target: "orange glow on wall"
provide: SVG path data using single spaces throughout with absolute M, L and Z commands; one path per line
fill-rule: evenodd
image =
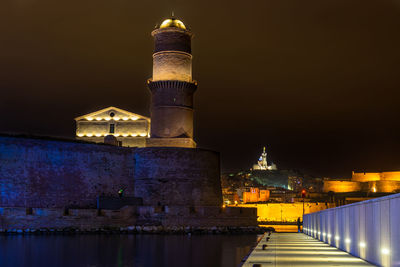
M 237 206 L 244 207 L 253 207 L 257 208 L 258 221 L 273 221 L 295 222 L 298 218 L 302 218 L 302 214 L 303 202 L 297 202 L 295 203 L 279 203 L 257 204 L 240 204 Z M 326 204 L 324 203 L 305 203 L 305 214 L 315 212 L 329 208 L 335 207 L 335 205 L 331 203 Z

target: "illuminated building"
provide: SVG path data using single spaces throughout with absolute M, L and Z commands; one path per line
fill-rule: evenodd
M 263 147 L 263 151 L 257 163 L 253 165 L 253 170 L 277 170 L 277 166 L 274 164 L 268 166 L 267 160 L 267 156 L 266 149 L 267 148 Z
M 149 135 L 150 123 L 150 119 L 147 117 L 114 107 L 110 107 L 94 112 L 75 118 L 76 124 L 76 139 L 99 143 L 103 143 L 106 137 L 113 135 L 122 146 L 133 147 L 144 147 L 146 143 L 146 139 Z
M 288 179 L 288 189 L 297 192 L 301 191 L 303 188 L 303 178 L 299 176 L 289 176 Z
M 243 192 L 243 203 L 244 203 L 265 202 L 269 200 L 270 192 L 269 190 L 261 189 L 252 187 L 247 191 Z
M 151 124 L 150 137 L 147 141 L 146 147 L 180 147 L 195 148 L 196 144 L 193 139 L 193 95 L 197 87 L 197 82 L 192 79 L 192 67 L 191 40 L 193 35 L 181 21 L 174 18 L 170 18 L 163 21 L 159 27 L 151 32 L 155 42 L 153 57 L 153 73 L 152 78 L 148 79 L 148 87 L 151 92 Z
M 329 192 L 331 191 L 337 193 L 358 192 L 386 193 L 394 193 L 400 191 L 400 171 L 388 172 L 384 172 L 370 173 L 362 172 L 358 173 L 353 171 L 351 180 L 324 180 L 324 184 L 323 189 L 324 192 Z

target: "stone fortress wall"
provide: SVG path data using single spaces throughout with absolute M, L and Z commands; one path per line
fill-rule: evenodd
M 193 226 L 256 226 L 257 210 L 252 208 L 223 207 L 219 174 L 219 154 L 208 150 L 183 148 L 130 148 L 76 141 L 8 136 L 0 134 L 0 229 L 16 228 L 21 229 L 47 227 L 59 228 L 70 227 L 102 227 L 106 226 L 123 227 L 130 225 Z M 139 197 L 143 199 L 144 205 L 138 204 L 114 210 L 97 209 L 97 198 L 101 196 L 118 198 L 118 191 L 124 189 L 124 198 Z
M 135 150 L 135 167 L 134 171 L 135 183 L 135 196 L 143 198 L 145 205 L 170 205 L 203 206 L 215 206 L 220 207 L 222 204 L 222 193 L 220 178 L 219 153 L 210 150 L 198 149 L 174 148 L 165 147 L 161 148 L 139 148 Z
M 130 148 L 96 144 L 0 136 L 0 207 L 38 207 L 55 208 L 66 207 L 95 208 L 97 196 L 118 196 L 118 189 L 124 189 L 124 196 L 142 197 L 145 205 L 222 206 L 222 201 L 220 179 L 219 156 L 217 152 L 200 149 L 172 148 Z
M 351 180 L 325 180 L 324 182 L 323 191 L 326 192 L 332 191 L 337 193 L 356 192 L 371 192 L 392 193 L 400 191 L 400 171 L 386 172 L 373 173 L 369 173 L 365 172 L 357 173 L 353 171 Z
M 0 136 L 0 207 L 62 208 L 63 207 L 96 208 L 96 198 L 101 195 L 110 196 L 117 196 L 118 190 L 124 187 L 126 195 L 133 195 L 134 189 L 133 170 L 134 166 L 133 157 L 133 150 L 128 148 L 75 142 L 14 137 Z
M 254 226 L 254 219 L 256 215 L 256 209 L 231 207 L 195 207 L 195 208 L 184 206 L 167 206 L 163 208 L 152 206 L 127 206 L 118 210 L 78 209 L 68 209 L 68 211 L 58 208 L 36 208 L 30 209 L 15 207 L 0 208 L 0 234 L 4 231 L 12 231 L 12 229 L 37 229 L 51 229 L 64 230 L 70 228 L 75 228 L 81 230 L 89 230 L 103 228 L 118 228 L 139 225 L 156 226 L 165 228 L 176 227 L 210 227 L 217 226 L 240 227 Z
M 361 191 L 361 183 L 356 181 L 330 180 L 326 181 L 324 181 L 323 190 L 324 192 L 328 192 L 330 191 L 339 193 L 346 192 L 356 192 Z

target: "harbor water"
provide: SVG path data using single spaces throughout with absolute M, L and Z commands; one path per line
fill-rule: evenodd
M 0 267 L 34 267 L 38 266 L 55 267 L 85 266 L 90 267 L 104 266 L 109 267 L 115 266 L 122 267 L 128 266 L 139 267 L 179 267 L 200 266 L 227 267 L 238 266 L 243 258 L 248 254 L 251 248 L 257 242 L 257 235 L 253 234 L 248 235 L 8 235 L 0 236 Z

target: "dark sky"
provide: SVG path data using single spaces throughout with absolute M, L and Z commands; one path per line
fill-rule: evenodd
M 200 83 L 195 98 L 195 138 L 199 146 L 220 151 L 223 170 L 249 168 L 257 160 L 263 145 L 267 146 L 269 158 L 282 169 L 298 169 L 317 176 L 350 177 L 352 169 L 371 171 L 400 170 L 400 128 L 399 124 L 400 82 L 400 0 L 347 0 L 203 1 L 65 0 L 0 0 L 0 132 L 15 132 L 74 138 L 74 117 L 111 105 L 149 116 L 149 92 L 144 81 L 151 76 L 153 41 L 150 34 L 155 25 L 174 12 L 196 34 L 193 43 L 193 77 Z

